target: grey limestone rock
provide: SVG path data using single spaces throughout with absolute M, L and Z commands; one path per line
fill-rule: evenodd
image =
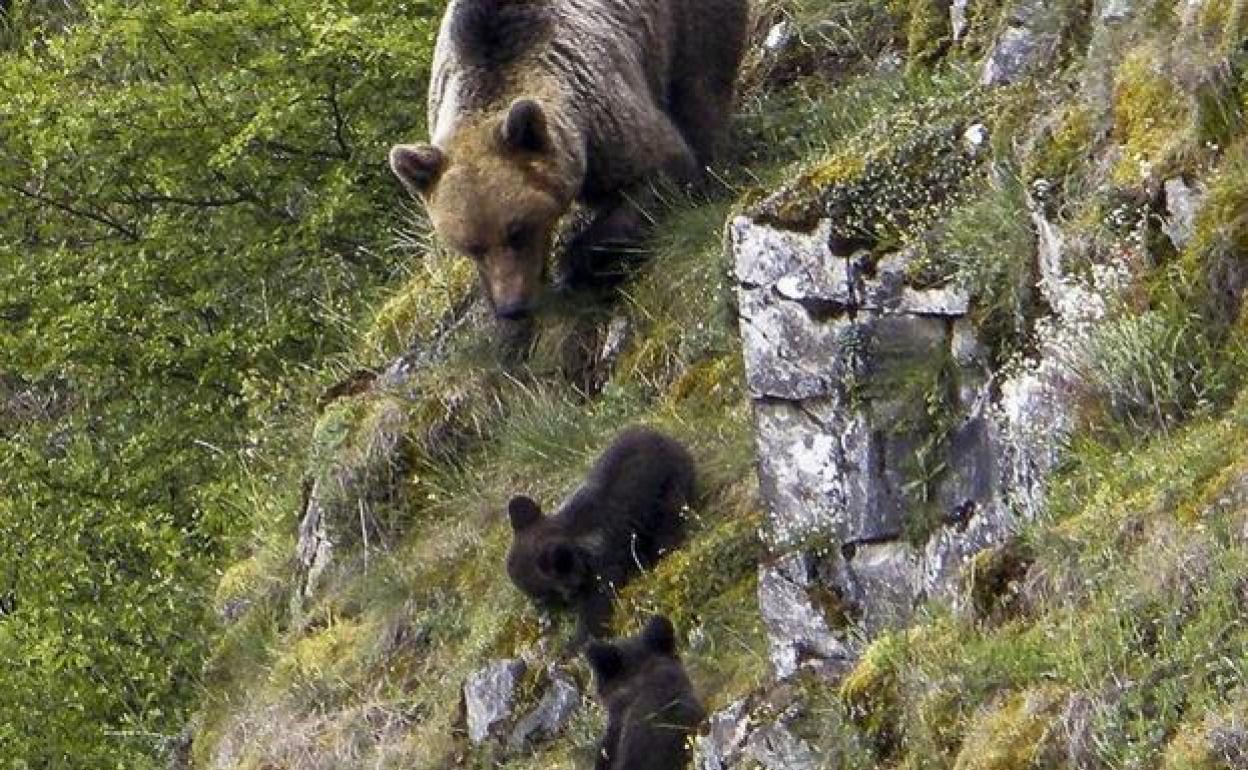
M 776 722 L 766 725 L 755 731 L 750 737 L 745 747 L 745 754 L 767 770 L 816 770 L 820 765 L 814 751 L 806 742 L 794 735 L 781 723 Z
M 525 662 L 518 659 L 505 659 L 491 662 L 468 677 L 463 686 L 463 697 L 468 735 L 473 743 L 480 744 L 494 736 L 497 727 L 511 718 L 515 705 L 517 684 L 527 669 Z
M 1029 76 L 1052 61 L 1061 39 L 1060 28 L 1060 9 L 1054 9 L 1047 0 L 1022 0 L 1012 9 L 1007 24 L 999 35 L 985 61 L 981 77 L 981 86 L 1000 86 L 1015 83 Z
M 960 574 L 973 554 L 1006 540 L 1018 526 L 1017 515 L 1032 516 L 1042 504 L 1047 476 L 1056 465 L 1075 421 L 1070 409 L 1081 391 L 1081 363 L 1092 328 L 1109 314 L 1109 297 L 1121 282 L 1114 269 L 1099 270 L 1091 281 L 1077 274 L 1068 237 L 1036 211 L 1038 283 L 1053 316 L 1041 324 L 1039 353 L 1032 359 L 994 373 L 970 318 L 971 298 L 955 287 L 917 288 L 908 284 L 910 255 L 903 251 L 872 261 L 867 255 L 836 256 L 827 244 L 833 226 L 824 220 L 809 232 L 792 232 L 739 217 L 728 232 L 739 285 L 739 310 L 747 384 L 754 408 L 760 489 L 768 515 L 763 535 L 778 558 L 760 571 L 759 600 L 768 629 L 773 663 L 778 678 L 790 677 L 806 660 L 852 658 L 852 644 L 821 615 L 817 592 L 832 590 L 845 601 L 869 635 L 907 622 L 918 603 L 933 597 L 959 604 Z
M 808 743 L 794 734 L 787 725 L 798 709 L 790 708 L 775 716 L 762 717 L 754 713 L 759 705 L 748 700 L 740 700 L 708 718 L 708 732 L 696 742 L 694 766 L 697 770 L 734 770 L 741 767 L 760 768 L 767 770 L 812 770 L 827 766 Z
M 551 740 L 559 735 L 580 706 L 581 700 L 580 690 L 570 677 L 553 670 L 549 672 L 550 683 L 536 707 L 517 722 L 508 739 L 508 748 L 513 751 L 518 751 L 531 743 Z
M 1173 178 L 1165 181 L 1164 186 L 1165 198 L 1168 216 L 1162 229 L 1177 249 L 1183 249 L 1191 239 L 1195 230 L 1195 222 L 1204 199 L 1201 192 L 1193 189 L 1181 178 Z
M 748 700 L 738 700 L 722 710 L 711 715 L 707 721 L 707 733 L 697 740 L 694 763 L 696 770 L 729 770 L 739 762 L 745 745 L 750 736 L 753 725 Z
M 815 582 L 813 557 L 802 553 L 792 553 L 760 568 L 758 598 L 761 614 L 768 633 L 771 661 L 776 678 L 785 679 L 797 672 L 806 660 L 850 660 L 853 656 L 848 647 L 833 635 L 827 619 L 812 599 L 810 592 Z

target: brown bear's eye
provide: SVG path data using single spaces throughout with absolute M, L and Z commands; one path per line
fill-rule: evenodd
M 507 242 L 509 247 L 516 250 L 523 249 L 531 244 L 536 233 L 536 228 L 523 223 L 514 223 L 507 228 Z
M 484 258 L 487 249 L 483 244 L 471 243 L 462 248 L 462 252 L 467 256 L 475 260 L 480 260 Z

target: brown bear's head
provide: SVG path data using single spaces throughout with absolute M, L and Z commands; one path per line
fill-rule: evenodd
M 650 674 L 654 668 L 652 664 L 659 663 L 662 669 L 666 663 L 677 662 L 675 630 L 671 622 L 665 616 L 657 615 L 651 618 L 638 635 L 609 642 L 603 641 L 592 642 L 586 647 L 584 654 L 594 673 L 599 695 L 604 700 L 610 699 L 613 693 L 635 679 L 640 674 Z
M 559 221 L 570 209 L 576 190 L 559 130 L 536 101 L 520 98 L 502 114 L 467 120 L 442 145 L 396 145 L 390 152 L 390 166 L 406 187 L 423 200 L 435 230 L 445 244 L 476 263 L 485 292 L 498 317 L 516 319 L 532 313 L 542 288 L 546 258 L 552 246 Z
M 513 531 L 513 541 L 507 557 L 507 571 L 513 583 L 540 607 L 567 606 L 592 584 L 593 576 L 589 554 L 543 515 L 538 503 L 527 497 L 518 496 L 509 501 L 508 512 Z

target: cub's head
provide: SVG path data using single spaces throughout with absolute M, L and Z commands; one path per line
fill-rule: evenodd
M 584 654 L 593 672 L 599 695 L 604 700 L 609 699 L 612 694 L 626 687 L 640 676 L 645 677 L 653 675 L 656 669 L 661 670 L 677 664 L 675 632 L 672 623 L 664 616 L 657 615 L 652 617 L 638 635 L 611 641 L 593 641 L 586 647 Z
M 497 316 L 514 320 L 532 314 L 544 283 L 546 259 L 554 240 L 558 223 L 571 206 L 579 182 L 568 171 L 558 132 L 539 103 L 529 99 L 516 100 L 503 114 L 465 121 L 442 145 L 396 145 L 390 152 L 390 167 L 407 188 L 423 200 L 436 233 L 449 248 L 475 261 L 487 297 Z
M 508 512 L 513 532 L 513 541 L 507 557 L 507 569 L 512 582 L 541 607 L 567 606 L 591 585 L 593 579 L 589 555 L 564 534 L 556 529 L 542 513 L 538 504 L 528 497 L 518 496 L 509 501 Z

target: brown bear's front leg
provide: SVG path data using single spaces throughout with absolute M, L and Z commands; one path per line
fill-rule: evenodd
M 557 282 L 561 287 L 573 290 L 613 285 L 625 276 L 630 256 L 638 253 L 639 243 L 645 235 L 648 223 L 638 201 L 622 196 L 619 201 L 600 209 L 590 224 L 571 239 L 563 254 Z
M 655 185 L 665 181 L 687 190 L 701 177 L 702 169 L 689 145 L 668 116 L 656 111 L 645 118 L 637 118 L 638 125 L 644 126 L 635 137 L 628 137 L 638 157 L 630 175 L 633 180 L 595 203 L 596 214 L 590 224 L 571 239 L 564 253 L 558 284 L 573 289 L 615 284 L 627 274 L 628 268 L 640 261 L 640 244 L 653 222 L 660 205 Z

